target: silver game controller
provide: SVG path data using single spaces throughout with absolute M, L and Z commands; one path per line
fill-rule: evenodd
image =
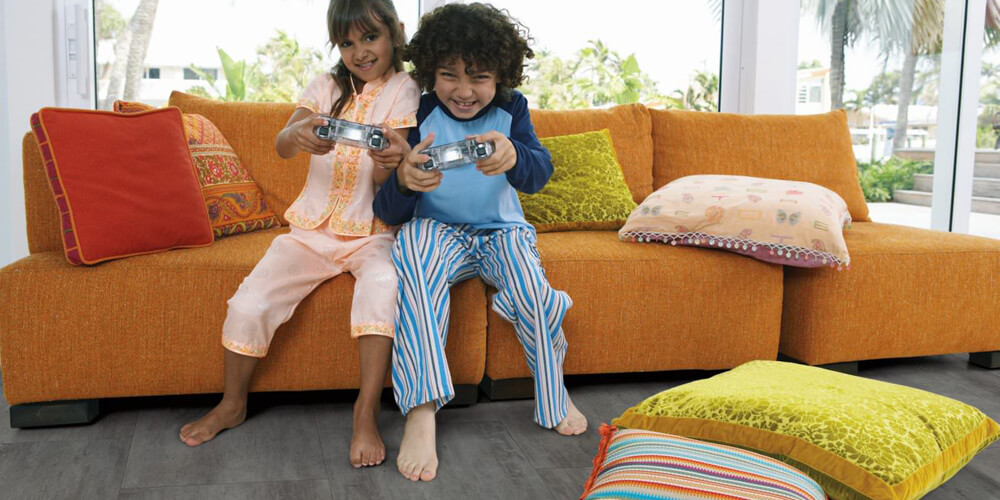
M 314 132 L 318 138 L 335 141 L 341 143 L 374 150 L 382 150 L 388 147 L 388 141 L 379 127 L 324 116 L 323 118 L 327 121 L 327 125 L 315 127 Z
M 473 139 L 467 139 L 458 142 L 432 147 L 419 152 L 430 156 L 430 160 L 417 167 L 425 171 L 437 170 L 439 171 L 457 168 L 490 157 L 495 151 L 494 141 L 478 142 Z

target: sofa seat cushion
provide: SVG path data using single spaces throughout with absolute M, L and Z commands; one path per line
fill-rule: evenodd
M 0 284 L 6 303 L 0 314 L 0 351 L 3 357 L 4 390 L 9 404 L 53 400 L 221 392 L 223 385 L 223 351 L 220 332 L 227 309 L 226 302 L 265 252 L 273 238 L 288 229 L 272 229 L 220 239 L 210 247 L 172 251 L 109 262 L 90 268 L 77 268 L 67 263 L 59 251 L 38 253 L 0 269 Z M 321 285 L 300 304 L 292 318 L 277 331 L 269 352 L 257 372 L 252 389 L 258 391 L 358 388 L 359 368 L 356 341 L 350 338 L 350 312 L 355 278 L 345 273 Z M 481 280 L 470 280 L 457 285 L 452 293 L 451 329 L 447 351 L 455 384 L 477 384 L 482 378 L 485 361 L 486 294 Z
M 753 359 L 776 359 L 782 295 L 782 267 L 723 252 L 706 251 L 698 248 L 622 243 L 614 231 L 579 231 L 538 234 L 538 247 L 546 274 L 554 288 L 567 292 L 574 303 L 562 324 L 569 346 L 564 368 L 566 374 L 579 374 L 730 368 Z M 512 327 L 491 309 L 488 320 L 487 375 L 496 380 L 531 376 Z
M 781 353 L 810 364 L 823 364 L 858 360 L 1000 350 L 1000 249 L 1000 240 L 877 223 L 856 223 L 844 235 L 852 256 L 850 272 L 834 273 L 806 269 L 786 268 L 781 341 Z

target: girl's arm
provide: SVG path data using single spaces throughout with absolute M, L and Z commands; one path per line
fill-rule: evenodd
M 397 168 L 403 159 L 411 150 L 406 138 L 410 132 L 411 128 L 394 129 L 383 126 L 382 130 L 389 142 L 389 147 L 381 151 L 369 150 L 368 153 L 374 162 L 373 177 L 374 183 L 378 186 L 383 184 L 387 180 L 394 169 Z
M 327 154 L 334 147 L 335 142 L 317 138 L 314 132 L 314 127 L 325 125 L 326 121 L 320 115 L 305 108 L 297 108 L 286 124 L 285 128 L 277 135 L 275 146 L 278 155 L 284 159 L 291 159 L 301 151 L 321 156 Z

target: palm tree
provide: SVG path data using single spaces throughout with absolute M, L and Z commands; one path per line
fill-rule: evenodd
M 141 0 L 135 11 L 123 30 L 119 30 L 118 37 L 114 46 L 114 62 L 110 70 L 111 74 L 106 96 L 100 109 L 110 109 L 113 102 L 120 97 L 129 100 L 138 98 L 141 79 L 143 75 L 144 63 L 159 0 Z M 104 7 L 103 2 L 97 8 Z
M 159 0 L 142 0 L 134 13 L 130 22 L 133 31 L 129 50 L 124 91 L 124 100 L 135 100 L 139 98 L 139 92 L 144 71 L 144 63 L 150 41 L 153 24 Z
M 890 48 L 897 47 L 901 49 L 904 55 L 903 65 L 901 70 L 896 123 L 893 141 L 893 149 L 903 148 L 906 142 L 908 119 L 908 109 L 911 104 L 917 63 L 920 56 L 941 53 L 944 19 L 944 0 L 915 0 L 913 8 L 912 19 L 913 21 L 909 36 L 893 41 L 887 41 Z
M 897 149 L 904 146 L 908 119 L 908 107 L 911 101 L 916 63 L 918 56 L 941 53 L 942 47 L 944 16 L 944 0 L 916 0 L 914 4 L 912 34 L 904 39 L 904 63 L 901 75 L 898 112 L 893 147 Z M 984 35 L 984 42 L 987 47 L 997 46 L 1000 42 L 1000 0 L 987 0 L 986 25 Z
M 844 59 L 845 49 L 852 46 L 861 36 L 866 36 L 878 42 L 883 53 L 887 53 L 893 41 L 902 39 L 910 33 L 907 20 L 912 17 L 912 0 L 805 0 L 802 9 L 813 11 L 822 31 L 830 36 L 831 44 L 830 79 L 832 108 L 837 109 L 843 107 L 843 95 L 845 82 Z

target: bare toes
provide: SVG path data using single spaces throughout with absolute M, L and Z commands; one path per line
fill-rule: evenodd
M 423 481 L 429 481 L 433 480 L 436 476 L 436 471 L 426 469 L 420 473 L 419 478 Z

